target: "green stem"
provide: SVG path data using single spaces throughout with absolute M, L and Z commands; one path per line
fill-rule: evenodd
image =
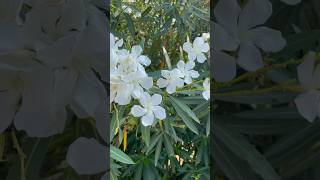
M 217 86 L 218 88 L 229 87 L 234 84 L 247 80 L 251 78 L 257 77 L 258 75 L 263 74 L 271 70 L 278 69 L 286 68 L 287 67 L 291 65 L 294 65 L 299 64 L 303 62 L 303 59 L 295 60 L 297 59 L 293 59 L 288 61 L 287 62 L 278 64 L 272 65 L 265 67 L 261 68 L 254 72 L 248 72 L 229 82 L 225 83 L 217 83 Z
M 303 91 L 299 85 L 292 85 L 288 86 L 280 85 L 277 86 L 276 86 L 268 88 L 260 89 L 246 90 L 242 90 L 233 92 L 221 93 L 213 93 L 213 97 L 225 97 L 241 95 L 259 94 L 263 94 L 276 91 L 287 92 L 299 93 Z
M 13 144 L 18 153 L 20 159 L 21 169 L 21 180 L 26 180 L 25 166 L 24 162 L 26 158 L 26 156 L 23 151 L 21 147 L 20 146 L 15 133 L 13 129 L 11 132 L 11 136 L 12 138 Z

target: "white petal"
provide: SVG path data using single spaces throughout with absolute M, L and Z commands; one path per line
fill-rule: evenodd
M 146 110 L 140 106 L 138 105 L 134 105 L 131 109 L 131 114 L 135 117 L 140 117 L 146 114 Z
M 162 96 L 158 94 L 154 94 L 152 97 L 152 103 L 154 106 L 159 105 L 162 101 Z
M 151 102 L 152 104 L 152 99 L 149 93 L 148 92 L 144 92 L 140 97 L 140 103 L 143 107 L 147 107 Z
M 214 41 L 213 46 L 214 50 L 218 51 L 222 50 L 235 51 L 237 48 L 239 44 L 235 41 L 234 37 L 233 37 L 221 26 L 217 23 L 214 23 L 213 26 L 214 30 L 215 28 L 215 33 L 213 33 L 213 37 Z
M 197 72 L 199 71 L 192 70 L 188 71 L 190 72 L 190 76 L 193 78 L 197 78 L 201 75 Z
M 210 92 L 208 91 L 203 91 L 202 94 L 204 98 L 204 99 L 209 100 L 210 98 Z
M 188 61 L 185 66 L 186 71 L 187 70 L 190 70 L 194 68 L 195 66 L 195 62 L 193 61 Z
M 160 106 L 155 106 L 153 110 L 155 117 L 161 120 L 165 119 L 166 117 L 166 113 L 164 108 Z
M 310 91 L 299 95 L 295 100 L 295 103 L 297 106 L 299 113 L 310 122 L 313 122 L 316 117 L 318 113 L 319 99 L 320 97 L 319 92 L 314 91 Z
M 138 57 L 138 61 L 142 64 L 146 66 L 149 66 L 151 64 L 151 60 L 146 56 L 143 55 Z
M 66 156 L 67 161 L 75 170 L 78 174 L 82 175 L 95 174 L 100 173 L 107 170 L 107 168 L 108 168 L 106 163 L 107 159 L 106 153 L 108 149 L 104 146 L 98 143 L 95 139 L 91 138 L 90 139 L 82 137 L 80 137 L 70 145 L 67 154 L 67 158 Z
M 181 60 L 177 63 L 177 68 L 180 70 L 184 70 L 185 66 L 185 62 Z
M 206 53 L 207 52 L 210 50 L 209 44 L 207 43 L 202 44 L 200 47 L 199 47 L 201 51 L 202 52 Z
M 153 124 L 154 120 L 155 120 L 154 115 L 153 113 L 149 113 L 145 115 L 140 119 L 142 120 L 142 124 L 145 126 L 149 126 Z
M 188 58 L 191 62 L 192 61 L 196 60 L 197 56 L 194 52 L 192 52 L 192 51 L 188 53 Z
M 237 27 L 238 17 L 241 10 L 241 9 L 237 1 L 238 0 L 221 0 L 220 2 L 219 0 L 214 10 L 214 13 L 215 17 L 219 23 L 220 24 L 227 30 L 233 31 Z
M 183 50 L 188 53 L 194 50 L 193 49 L 193 48 L 191 43 L 189 42 L 185 42 L 183 45 Z
M 193 43 L 193 47 L 196 48 L 201 49 L 201 46 L 205 43 L 203 38 L 201 37 L 196 37 Z
M 174 84 L 170 84 L 166 87 L 166 91 L 170 94 L 172 94 L 176 92 L 176 86 Z
M 184 82 L 187 84 L 191 84 L 192 83 L 192 79 L 190 75 L 186 76 L 185 75 Z
M 258 25 L 264 24 L 271 15 L 272 13 L 272 4 L 268 1 L 270 0 L 250 0 L 245 6 L 241 13 L 239 17 L 239 23 L 240 29 L 244 30 L 249 29 Z
M 313 80 L 313 70 L 315 66 L 316 54 L 313 52 L 309 52 L 304 58 L 304 62 L 297 67 L 299 81 L 303 88 L 308 89 L 312 89 L 313 85 L 314 87 Z
M 114 100 L 114 101 L 120 105 L 126 105 L 130 103 L 131 99 L 131 92 L 133 89 L 134 88 L 133 85 L 129 85 L 124 84 L 120 85 L 116 96 Z
M 142 87 L 139 85 L 135 85 L 135 87 L 132 92 L 132 97 L 136 99 L 140 98 L 141 94 L 144 92 Z
M 20 97 L 19 92 L 12 90 L 7 90 L 9 91 L 1 92 L 0 95 L 0 111 L 1 115 L 0 128 L 0 133 L 3 133 L 6 128 L 11 124 L 14 118 L 16 110 L 18 107 Z
M 168 79 L 170 76 L 170 71 L 166 70 L 161 70 L 161 74 L 164 78 Z
M 216 81 L 221 82 L 226 82 L 232 80 L 236 75 L 236 60 L 231 56 L 223 52 L 214 52 L 213 55 L 213 67 L 212 65 L 213 71 L 213 76 Z
M 163 88 L 167 86 L 168 86 L 168 81 L 165 79 L 161 78 L 157 80 L 157 85 L 159 88 Z
M 205 53 L 199 53 L 197 56 L 197 61 L 200 63 L 204 63 L 207 58 L 206 57 L 204 54 Z
M 139 82 L 143 88 L 147 89 L 148 91 L 153 85 L 153 78 L 151 77 L 148 77 L 144 78 L 140 81 Z
M 136 45 L 132 47 L 131 51 L 132 55 L 136 58 L 138 58 L 138 56 L 140 56 L 142 52 L 142 50 L 141 46 L 137 45 Z
M 255 71 L 259 68 L 263 67 L 264 65 L 261 55 L 260 50 L 252 44 L 251 43 L 247 43 L 245 44 L 241 44 L 240 47 L 239 54 L 239 58 L 237 59 L 237 63 L 243 68 L 248 71 Z
M 282 36 L 281 32 L 270 28 L 264 27 L 259 27 L 249 31 L 252 33 L 252 40 L 256 45 L 262 49 L 267 52 L 277 52 L 284 48 L 286 45 L 286 41 Z
M 178 69 L 176 68 L 172 70 L 170 74 L 171 79 L 172 78 L 177 77 L 182 77 L 185 75 Z
M 180 88 L 184 86 L 184 80 L 180 78 L 177 78 L 171 83 Z

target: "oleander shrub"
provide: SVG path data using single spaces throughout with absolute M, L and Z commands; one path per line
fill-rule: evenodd
M 114 0 L 111 4 L 110 22 L 111 26 L 110 43 L 110 115 L 111 123 L 110 127 L 111 179 L 210 179 L 209 168 L 210 101 L 210 52 L 209 1 L 175 1 L 171 0 L 157 1 L 124 1 Z
M 306 179 L 314 180 L 319 179 L 319 108 L 319 15 L 318 11 L 320 3 L 314 0 L 220 0 L 213 5 L 211 13 L 211 20 L 214 25 L 212 39 L 213 43 L 212 68 L 213 87 L 211 96 L 213 101 L 211 105 L 214 109 L 211 113 L 212 136 L 211 140 L 212 158 L 211 157 L 213 179 L 248 180 L 256 180 L 260 179 L 269 180 L 287 179 L 291 180 Z

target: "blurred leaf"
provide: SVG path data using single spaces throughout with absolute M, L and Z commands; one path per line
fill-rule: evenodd
M 220 125 L 215 123 L 214 123 L 213 127 L 213 131 L 218 139 L 228 147 L 234 154 L 240 158 L 242 158 L 249 164 L 253 171 L 260 175 L 263 179 L 268 180 L 278 180 L 282 179 L 279 176 L 272 167 L 260 153 L 239 134 L 238 134 L 226 129 Z
M 113 159 L 126 164 L 135 164 L 131 158 L 126 154 L 119 149 L 111 145 L 110 148 L 110 155 L 112 159 L 113 157 Z

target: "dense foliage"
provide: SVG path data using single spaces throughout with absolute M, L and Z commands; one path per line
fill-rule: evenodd
M 111 148 L 111 179 L 209 179 L 209 135 L 210 131 L 209 110 L 210 87 L 209 76 L 209 1 L 195 1 L 191 0 L 183 1 L 164 0 L 160 1 L 125 1 L 113 0 L 111 6 L 111 37 L 115 37 L 115 40 L 111 40 L 111 65 L 110 69 L 111 95 L 111 130 L 110 134 Z
M 319 63 L 319 10 L 320 5 L 318 0 L 239 0 L 219 0 L 212 9 L 212 20 L 215 24 L 213 30 L 213 70 L 214 88 L 212 94 L 214 110 L 211 117 L 213 136 L 212 140 L 213 158 L 213 178 L 218 180 L 227 178 L 233 180 L 251 180 L 263 179 L 268 180 L 287 179 L 294 180 L 303 179 L 314 180 L 319 179 L 319 140 L 320 136 L 319 125 Z

